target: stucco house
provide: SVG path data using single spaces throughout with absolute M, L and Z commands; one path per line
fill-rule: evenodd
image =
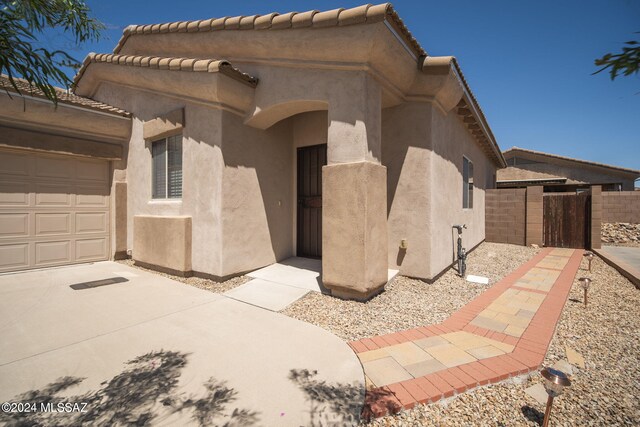
M 384 288 L 389 267 L 407 276 L 431 280 L 452 264 L 454 255 L 452 225 L 466 223 L 465 246 L 471 249 L 484 239 L 484 191 L 495 186 L 497 169 L 507 166 L 490 128 L 455 58 L 429 56 L 411 34 L 390 4 L 334 10 L 232 17 L 127 27 L 113 54 L 89 54 L 75 79 L 74 94 L 65 94 L 56 110 L 35 92 L 24 96 L 0 94 L 0 271 L 6 271 L 130 256 L 141 264 L 176 273 L 223 279 L 294 256 L 322 258 L 322 283 L 334 296 L 364 300 Z
M 603 191 L 634 191 L 634 183 L 640 176 L 640 171 L 621 167 L 567 157 L 515 147 L 503 152 L 504 157 L 508 166 L 498 171 L 497 178 L 497 188 L 524 188 L 530 186 L 543 186 L 545 192 L 570 192 L 589 189 L 591 185 L 600 185 Z

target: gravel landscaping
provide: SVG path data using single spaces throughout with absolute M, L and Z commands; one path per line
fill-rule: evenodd
M 567 426 L 596 425 L 601 426 L 640 426 L 640 333 L 638 327 L 640 292 L 627 280 L 600 259 L 594 258 L 591 274 L 586 271 L 587 261 L 583 262 L 576 279 L 583 276 L 591 277 L 594 281 L 589 292 L 587 309 L 583 305 L 583 292 L 576 280 L 564 309 L 544 365 L 549 366 L 562 359 L 566 360 L 565 345 L 570 347 L 585 357 L 586 369 L 575 368 L 571 379 L 573 383 L 561 397 L 555 398 L 550 425 Z M 536 426 L 541 425 L 545 407 L 526 394 L 525 389 L 541 380 L 540 374 L 535 374 L 517 383 L 512 380 L 500 384 L 484 387 L 458 396 L 443 404 L 421 405 L 397 415 L 380 418 L 371 422 L 370 426 L 467 426 L 472 425 L 503 426 Z
M 318 326 L 328 330 L 345 340 L 349 341 L 435 323 L 441 322 L 485 290 L 487 286 L 470 283 L 458 276 L 454 270 L 450 269 L 432 284 L 419 280 L 399 276 L 389 284 L 384 292 L 365 303 L 341 300 L 333 297 L 312 292 L 285 309 L 282 313 L 289 316 Z M 483 243 L 470 254 L 467 261 L 467 274 L 479 275 L 490 278 L 490 286 L 512 271 L 537 253 L 538 249 L 513 245 L 489 243 Z
M 640 247 L 640 224 L 626 223 L 602 223 L 601 230 L 602 245 L 617 246 Z
M 182 277 L 144 268 L 135 264 L 133 260 L 129 259 L 121 260 L 115 261 L 125 265 L 164 276 L 173 280 L 184 283 L 197 288 L 202 289 L 216 293 L 223 293 L 247 282 L 252 279 L 247 276 L 241 276 L 235 277 L 223 282 L 218 282 L 208 279 L 196 277 Z

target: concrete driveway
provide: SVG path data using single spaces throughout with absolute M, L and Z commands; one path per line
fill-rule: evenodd
M 323 329 L 262 309 L 156 275 L 112 262 L 0 275 L 0 402 L 31 402 L 38 407 L 22 420 L 47 425 L 131 423 L 161 425 L 214 424 L 299 426 L 314 423 L 344 425 L 357 415 L 364 398 L 364 375 L 357 357 L 344 342 Z M 63 406 L 63 412 L 54 413 L 46 402 L 79 404 L 86 403 L 86 407 Z M 9 422 L 18 419 L 18 413 L 0 413 L 0 421 Z M 106 281 L 85 285 L 69 286 L 99 280 Z M 64 413 L 69 408 L 77 412 Z

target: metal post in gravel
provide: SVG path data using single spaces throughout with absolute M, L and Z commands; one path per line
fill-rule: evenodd
M 588 261 L 588 270 L 591 274 L 591 266 L 594 255 L 592 252 L 585 252 L 584 255 L 584 257 L 586 257 Z
M 581 277 L 579 280 L 582 288 L 583 288 L 584 292 L 584 303 L 585 309 L 587 306 L 587 292 L 590 286 L 590 284 L 592 280 L 589 278 L 585 277 Z
M 554 398 L 562 394 L 564 388 L 570 386 L 571 382 L 568 377 L 564 372 L 551 368 L 545 368 L 540 372 L 544 379 L 544 385 L 549 397 L 548 397 L 546 409 L 543 423 L 543 427 L 548 427 L 552 405 Z

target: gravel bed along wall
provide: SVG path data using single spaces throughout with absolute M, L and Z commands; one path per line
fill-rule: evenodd
M 125 265 L 158 274 L 166 277 L 195 287 L 201 289 L 207 290 L 216 293 L 223 293 L 247 282 L 252 279 L 247 276 L 240 276 L 232 278 L 223 282 L 218 282 L 208 279 L 196 277 L 181 277 L 145 268 L 135 264 L 132 259 L 127 259 L 115 261 Z
M 602 245 L 621 246 L 640 247 L 640 224 L 624 223 L 602 223 L 601 230 Z
M 365 303 L 341 300 L 327 295 L 311 292 L 284 310 L 283 314 L 321 327 L 348 341 L 441 322 L 485 290 L 487 286 L 471 283 L 458 276 L 454 270 L 450 269 L 436 281 L 430 284 L 420 280 L 399 276 L 389 284 L 384 292 Z M 490 243 L 485 242 L 469 254 L 467 261 L 467 274 L 484 276 L 490 279 L 490 286 L 535 255 L 539 249 L 514 245 Z
M 585 358 L 586 369 L 574 368 L 572 384 L 563 395 L 555 399 L 550 426 L 640 426 L 640 334 L 638 323 L 640 292 L 626 279 L 600 259 L 594 258 L 591 274 L 586 271 L 587 263 L 585 259 L 575 279 L 584 276 L 590 277 L 594 280 L 588 295 L 588 308 L 583 307 L 583 292 L 576 279 L 562 314 L 545 361 L 545 366 L 549 366 L 561 359 L 566 359 L 565 346 L 573 348 Z M 464 393 L 443 404 L 420 405 L 396 415 L 380 418 L 369 423 L 373 427 L 391 426 L 541 426 L 545 407 L 526 394 L 525 389 L 541 380 L 540 374 L 534 374 L 517 383 L 512 380 Z

